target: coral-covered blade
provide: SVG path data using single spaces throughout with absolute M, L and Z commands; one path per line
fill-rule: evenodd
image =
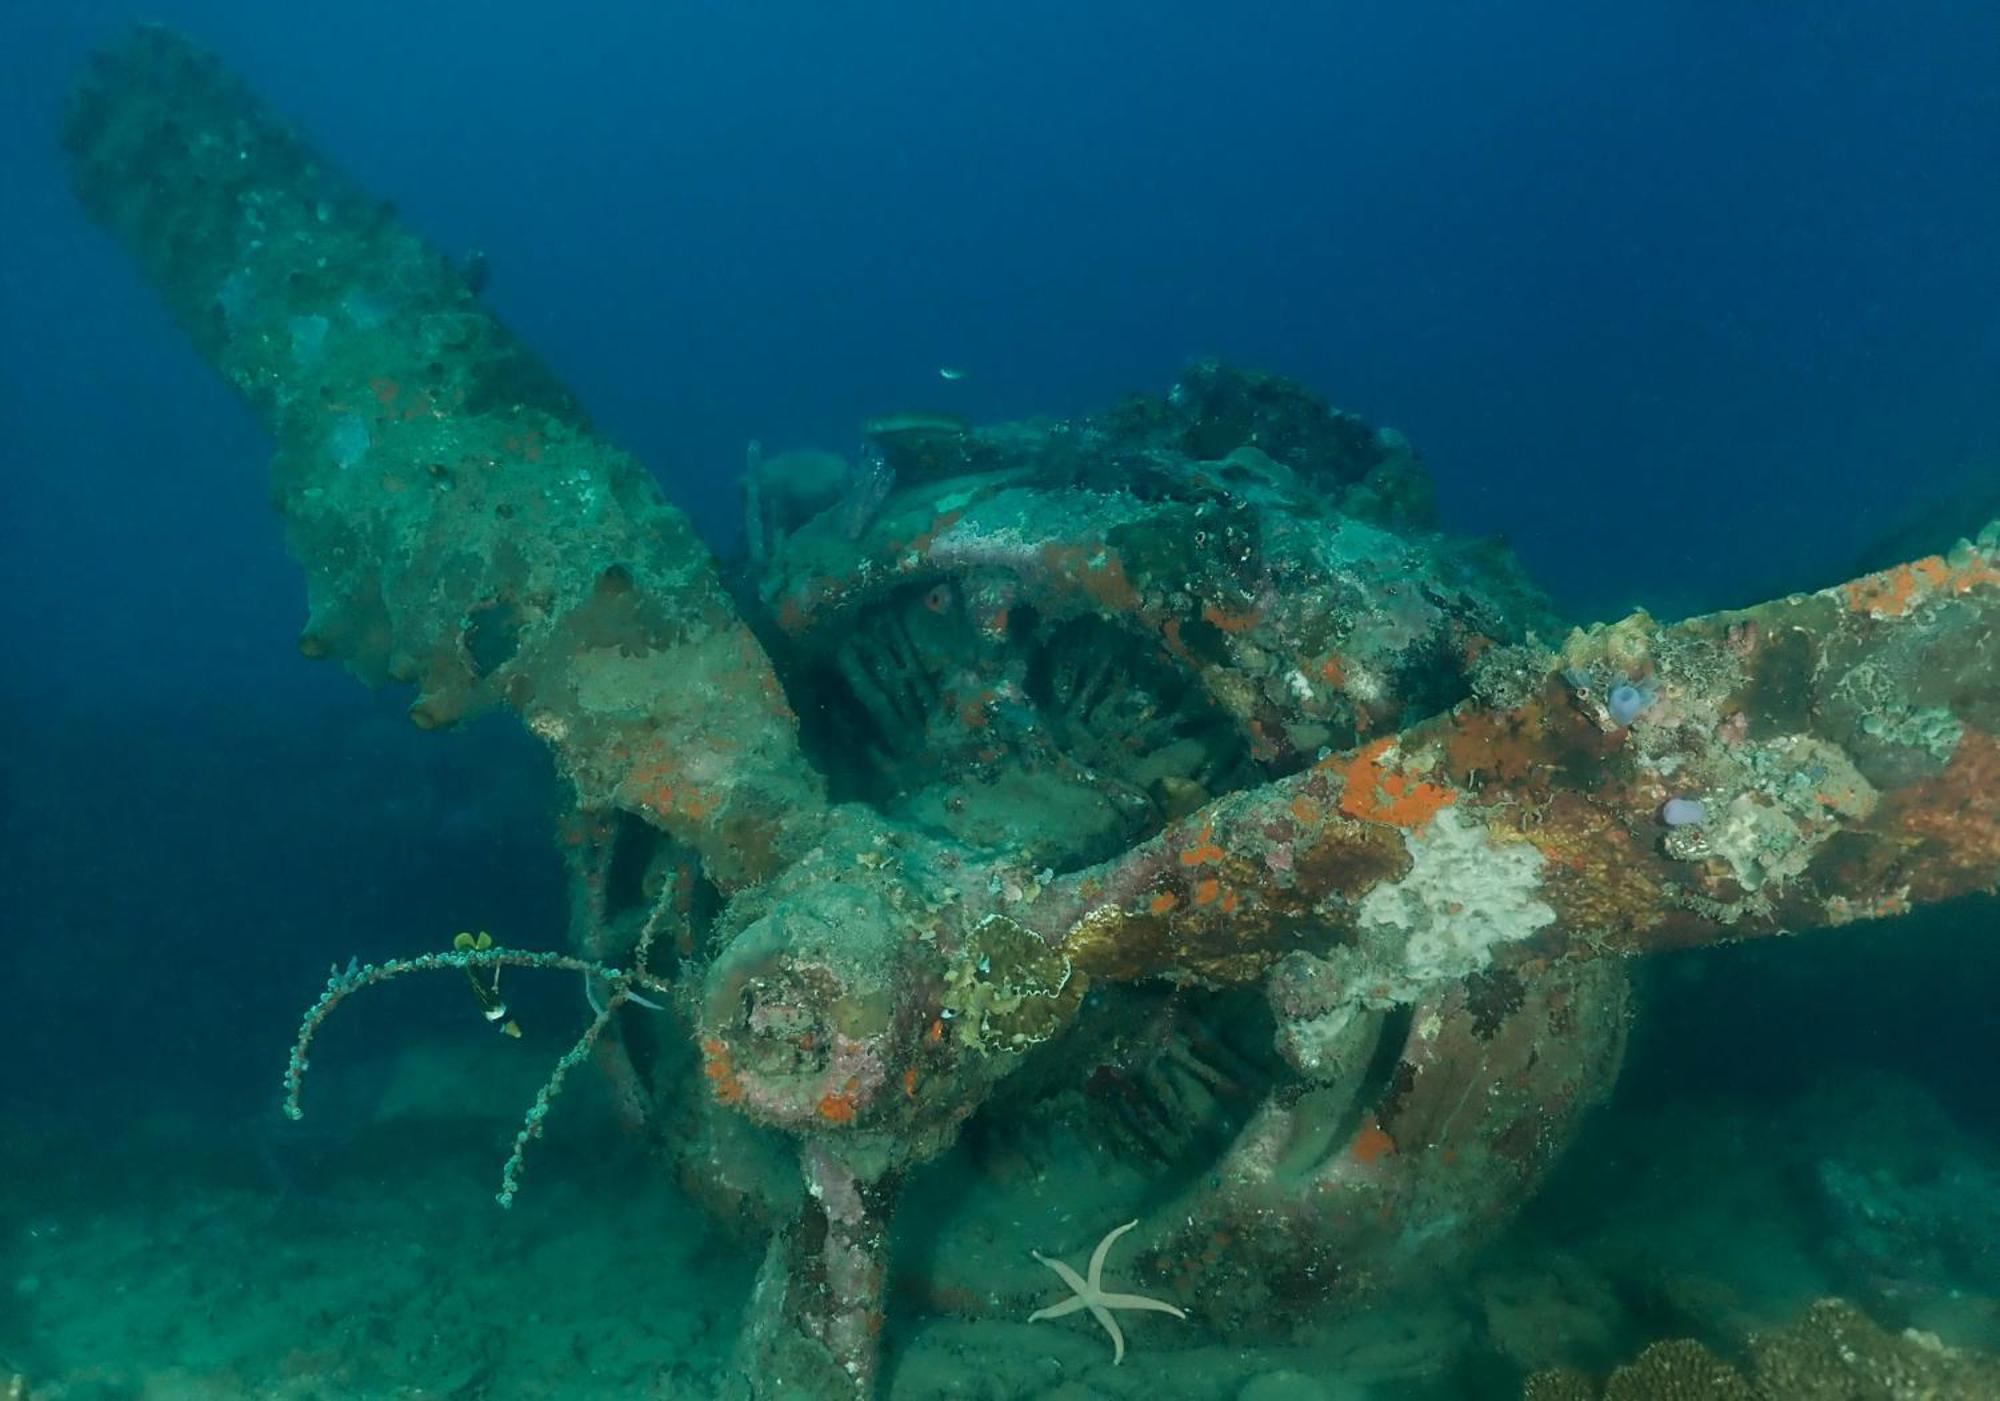
M 413 683 L 412 720 L 430 728 L 497 704 L 512 706 L 555 750 L 578 788 L 581 808 L 632 811 L 700 851 L 709 874 L 727 887 L 760 878 L 779 866 L 821 809 L 819 781 L 799 755 L 793 718 L 760 646 L 738 616 L 690 524 L 631 459 L 599 438 L 555 375 L 478 301 L 476 276 L 424 243 L 383 203 L 360 192 L 209 57 L 164 29 L 145 28 L 97 57 L 73 96 L 65 132 L 77 189 L 88 210 L 131 253 L 206 360 L 242 395 L 277 441 L 273 494 L 306 577 L 311 612 L 299 645 L 310 656 L 336 656 L 368 680 Z

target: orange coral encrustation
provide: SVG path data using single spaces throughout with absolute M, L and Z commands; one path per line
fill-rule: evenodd
M 702 1040 L 703 1061 L 703 1074 L 713 1085 L 713 1092 L 718 1102 L 728 1105 L 739 1103 L 744 1097 L 744 1087 L 734 1070 L 728 1048 L 721 1040 L 712 1037 Z
M 1327 762 L 1342 775 L 1344 785 L 1339 804 L 1342 812 L 1354 819 L 1421 831 L 1442 808 L 1456 802 L 1459 793 L 1448 787 L 1408 776 L 1382 762 L 1394 744 L 1394 738 L 1384 738 L 1367 745 L 1345 762 L 1335 759 Z
M 1881 619 L 1901 618 L 1920 602 L 1942 593 L 1963 594 L 1978 586 L 2000 586 L 2000 567 L 1977 555 L 1970 562 L 1956 567 L 1940 556 L 1932 555 L 1848 582 L 1840 587 L 1850 611 Z

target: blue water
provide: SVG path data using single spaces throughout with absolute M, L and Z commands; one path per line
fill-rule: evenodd
M 90 51 L 138 18 L 166 20 L 212 51 L 435 244 L 490 260 L 488 303 L 579 392 L 603 433 L 647 462 L 720 553 L 736 552 L 745 442 L 851 448 L 867 415 L 924 406 L 982 421 L 1090 412 L 1209 356 L 1283 373 L 1416 443 L 1433 475 L 1445 529 L 1503 536 L 1571 618 L 1689 614 L 1834 582 L 1910 540 L 1932 549 L 1978 527 L 2000 501 L 2000 180 L 2000 9 L 1978 4 L 1207 4 L 1017 0 L 1005 5 L 356 3 L 11 3 L 0 17 L 0 1122 L 99 1121 L 107 1160 L 145 1115 L 243 1117 L 267 1108 L 298 1008 L 332 962 L 403 952 L 438 931 L 488 923 L 560 937 L 566 900 L 546 821 L 556 793 L 538 746 L 504 718 L 441 737 L 414 734 L 402 706 L 296 656 L 303 592 L 265 495 L 266 440 L 71 196 L 58 138 L 62 95 Z M 1983 1073 L 2000 1044 L 1989 997 L 1964 983 L 1991 972 L 1992 905 L 1917 932 L 1907 961 L 1860 940 L 1801 973 L 1767 950 L 1719 966 L 1720 996 L 1661 990 L 1663 1016 L 1626 1083 L 1635 1104 L 1673 1102 L 1695 1083 L 1781 1097 L 1832 1075 L 1890 1069 L 1951 1106 L 1983 1153 L 2000 1146 L 2000 1114 Z M 456 1030 L 465 1008 L 418 995 L 355 1015 L 354 1044 Z M 0 1257 L 18 1272 L 28 1217 L 0 1207 Z M 573 1016 L 570 989 L 521 990 L 533 1015 Z M 8 1331 L 9 1281 L 0 1278 L 0 1367 L 33 1342 Z

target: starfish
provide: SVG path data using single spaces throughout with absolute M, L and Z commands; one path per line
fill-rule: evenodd
M 1114 1346 L 1114 1365 L 1121 1364 L 1125 1349 L 1122 1333 L 1111 1311 L 1115 1309 L 1160 1311 L 1185 1319 L 1186 1315 L 1181 1309 L 1167 1302 L 1136 1294 L 1106 1293 L 1102 1287 L 1103 1267 L 1110 1248 L 1117 1239 L 1137 1225 L 1136 1219 L 1113 1230 L 1103 1237 L 1095 1248 L 1089 1262 L 1086 1279 L 1064 1262 L 1031 1251 L 1035 1258 L 1056 1273 L 1073 1292 L 1074 1297 L 1031 1313 L 1028 1322 L 1062 1317 L 1087 1307 L 1110 1336 Z

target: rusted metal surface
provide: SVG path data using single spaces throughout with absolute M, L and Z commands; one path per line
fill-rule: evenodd
M 429 728 L 504 704 L 552 746 L 587 809 L 634 812 L 700 853 L 711 879 L 733 886 L 765 877 L 794 855 L 820 810 L 818 778 L 797 752 L 794 719 L 759 647 L 737 614 L 688 522 L 631 459 L 595 436 L 571 394 L 475 297 L 462 272 L 316 155 L 214 61 L 164 30 L 147 29 L 98 57 L 73 97 L 65 132 L 79 194 L 91 214 L 130 250 L 203 356 L 242 396 L 277 441 L 272 494 L 307 579 L 309 614 L 299 642 L 306 656 L 338 658 L 366 680 L 413 685 L 412 721 Z
M 1289 1320 L 1339 1306 L 1421 1266 L 1439 1264 L 1508 1218 L 1533 1192 L 1583 1114 L 1609 1092 L 1622 1054 L 1627 1013 L 1626 976 L 1615 962 L 1564 964 L 1527 977 L 1497 973 L 1459 982 L 1420 1002 L 1398 1027 L 1402 1039 L 1389 1078 L 1374 1100 L 1354 1094 L 1377 1028 L 1362 1022 L 1346 1063 L 1316 1062 L 1313 1075 L 1266 1100 L 1199 1187 L 1149 1217 L 1147 1264 L 1219 1327 L 1273 1332 Z
M 911 1174 L 999 1094 L 1013 1117 L 1115 1135 L 1195 1179 L 1140 1228 L 1140 1271 L 1223 1327 L 1341 1304 L 1412 1263 L 1443 1261 L 1518 1205 L 1616 1074 L 1627 1008 L 1621 956 L 1892 915 L 2000 882 L 2000 523 L 1954 551 L 1823 591 L 1667 626 L 1640 615 L 1548 645 L 1549 611 L 1500 550 L 1437 536 L 1409 445 L 1274 379 L 1200 366 L 1169 394 L 1075 423 L 974 428 L 923 415 L 879 422 L 864 457 L 752 454 L 747 622 L 683 519 L 629 460 L 596 439 L 568 392 L 480 306 L 458 271 L 340 179 L 207 58 L 153 29 L 103 57 L 84 82 L 68 126 L 79 191 L 278 440 L 275 494 L 309 584 L 303 650 L 418 689 L 411 716 L 426 727 L 505 704 L 552 747 L 575 793 L 558 833 L 573 874 L 573 941 L 592 959 L 619 959 L 652 920 L 680 995 L 667 1016 L 624 1017 L 599 1048 L 629 1118 L 670 1128 L 681 1173 L 705 1202 L 773 1233 L 739 1359 L 750 1394 L 865 1395 L 874 1385 L 894 1207 Z M 956 1287 L 954 1308 L 1017 1308 L 1031 1283 Z M 1250 1002 L 1265 1045 L 1228 1045 Z
M 1128 855 L 1059 881 L 1031 918 L 1097 975 L 1254 979 L 1291 948 L 1358 949 L 1355 997 L 1364 1002 L 1406 1002 L 1407 944 L 1463 926 L 1452 892 L 1502 895 L 1483 945 L 1459 950 L 1477 966 L 1511 966 L 1594 953 L 1630 954 L 1878 917 L 1992 886 L 2000 879 L 2000 787 L 1994 784 L 2000 724 L 2000 571 L 1992 530 L 1980 543 L 1823 591 L 1662 627 L 1643 615 L 1571 635 L 1534 697 L 1507 711 L 1472 703 L 1186 817 Z M 1386 900 L 1381 892 L 1414 889 L 1413 867 L 1449 851 L 1458 864 L 1434 885 L 1444 904 Z
M 1399 714 L 1466 692 L 1470 667 L 1484 649 L 1550 623 L 1545 604 L 1500 551 L 1431 533 L 1422 469 L 1398 434 L 1379 433 L 1291 388 L 1259 417 L 1237 403 L 1282 382 L 1197 365 L 1165 400 L 1136 398 L 1112 411 L 1068 424 L 974 429 L 935 452 L 926 477 L 899 486 L 860 528 L 836 509 L 786 539 L 759 578 L 775 627 L 805 653 L 845 638 L 854 616 L 903 592 L 935 590 L 934 611 L 965 614 L 970 630 L 996 648 L 1025 627 L 1048 631 L 1078 618 L 1104 623 L 1184 672 L 1241 731 L 1255 763 L 1282 771 L 1329 747 L 1395 728 Z M 1319 436 L 1309 471 L 1280 462 L 1256 444 Z M 972 720 L 1005 696 L 1006 676 L 996 674 L 958 698 Z M 1204 416 L 1234 407 L 1246 419 L 1232 440 Z M 1204 435 L 1227 448 L 1219 461 L 1193 455 Z

